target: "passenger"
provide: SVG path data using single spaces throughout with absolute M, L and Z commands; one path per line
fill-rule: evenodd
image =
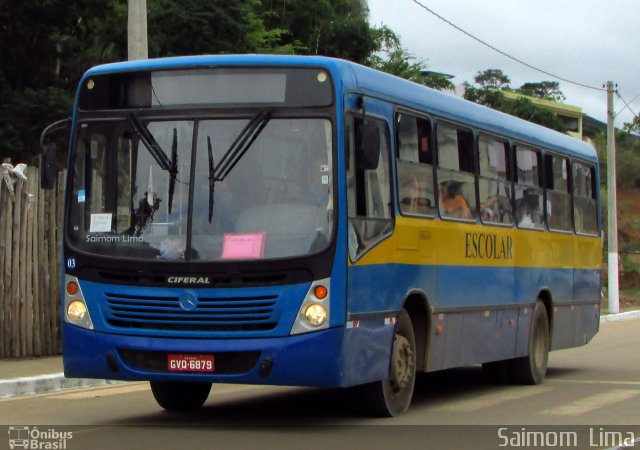
M 471 212 L 467 202 L 461 193 L 460 190 L 461 183 L 452 181 L 440 183 L 438 186 L 439 198 L 439 205 L 440 213 L 444 216 L 465 219 L 471 219 Z

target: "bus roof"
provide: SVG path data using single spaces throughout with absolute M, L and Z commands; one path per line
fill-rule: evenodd
M 331 72 L 339 89 L 361 93 L 386 100 L 399 105 L 472 127 L 517 141 L 597 163 L 597 153 L 592 145 L 556 131 L 468 101 L 447 93 L 438 91 L 349 61 L 319 56 L 261 55 L 209 55 L 163 58 L 106 64 L 92 68 L 86 73 L 85 77 L 106 73 L 145 70 L 161 70 L 232 65 L 277 65 L 288 66 L 295 65 L 323 67 Z

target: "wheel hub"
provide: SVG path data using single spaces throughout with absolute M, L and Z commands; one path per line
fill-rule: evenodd
M 407 386 L 411 380 L 413 369 L 413 353 L 409 341 L 403 336 L 399 335 L 395 335 L 393 350 L 391 373 L 391 383 L 395 390 L 400 390 Z

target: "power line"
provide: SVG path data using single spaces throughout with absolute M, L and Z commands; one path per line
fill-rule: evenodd
M 476 41 L 502 55 L 516 62 L 536 71 L 565 82 L 593 90 L 606 91 L 606 89 L 577 82 L 567 79 L 544 70 L 530 64 L 507 53 L 488 43 L 463 29 L 437 13 L 417 0 L 411 0 L 416 4 L 442 21 Z
M 625 108 L 622 109 L 615 114 L 616 117 L 620 114 L 626 109 L 627 109 L 635 116 L 639 116 L 632 109 L 630 105 L 640 94 L 640 93 L 634 97 L 628 104 L 620 94 L 618 90 L 615 91 L 617 97 L 625 104 Z

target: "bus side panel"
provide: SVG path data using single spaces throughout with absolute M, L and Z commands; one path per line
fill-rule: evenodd
M 344 336 L 341 367 L 343 368 L 342 385 L 346 387 L 367 383 L 387 378 L 389 374 L 389 363 L 394 331 L 393 321 L 383 318 L 348 321 Z
M 428 292 L 434 292 L 434 267 L 403 264 L 369 264 L 348 267 L 348 285 L 347 322 L 343 350 L 344 386 L 360 384 L 387 378 L 389 373 L 389 364 L 397 315 L 410 290 Z M 372 252 L 381 250 L 376 248 Z
M 552 350 L 556 350 L 575 347 L 583 345 L 589 342 L 599 330 L 599 303 L 583 304 L 560 306 L 554 308 L 554 322 L 552 334 Z

